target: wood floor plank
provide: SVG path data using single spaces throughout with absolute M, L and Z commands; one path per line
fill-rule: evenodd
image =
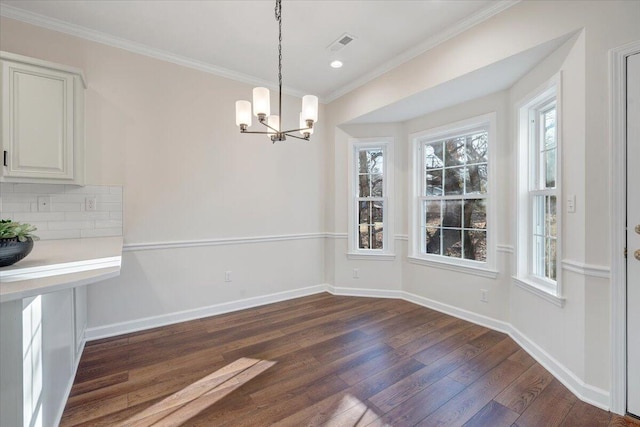
M 563 427 L 578 427 L 582 426 L 599 427 L 608 427 L 611 420 L 611 414 L 603 411 L 593 406 L 581 401 L 577 401 L 560 425 Z
M 552 427 L 559 426 L 570 411 L 578 399 L 556 379 L 554 379 L 536 399 L 529 406 L 517 420 L 515 424 L 518 427 Z
M 495 427 L 508 427 L 512 425 L 515 420 L 519 417 L 518 413 L 514 412 L 493 400 L 492 400 L 463 425 L 463 427 L 484 427 L 488 426 Z
M 522 414 L 524 411 L 549 384 L 553 380 L 553 376 L 539 364 L 535 364 L 506 388 L 497 396 L 495 400 L 506 407 L 515 412 Z
M 87 343 L 62 420 L 61 426 L 121 427 L 159 426 L 303 426 L 307 425 L 393 427 L 420 425 L 483 425 L 497 427 L 515 420 L 514 426 L 569 426 L 595 420 L 600 424 L 624 425 L 629 421 L 583 403 L 575 398 L 531 357 L 504 334 L 401 300 L 338 296 L 324 293 Z
M 416 424 L 428 416 L 465 388 L 463 384 L 457 382 L 446 377 L 443 378 L 420 391 L 385 413 L 381 418 L 385 423 L 394 426 L 396 425 L 401 426 L 405 425 L 412 426 Z
M 509 360 L 504 360 L 501 364 L 494 368 L 454 397 L 432 414 L 416 425 L 427 426 L 445 426 L 462 425 L 469 420 L 498 394 L 503 389 L 512 381 L 524 372 L 522 365 Z

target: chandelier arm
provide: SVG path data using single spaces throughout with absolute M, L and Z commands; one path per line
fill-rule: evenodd
M 309 140 L 308 138 L 300 137 L 299 137 L 295 135 L 290 134 L 286 132 L 282 132 L 288 137 L 290 137 L 298 139 L 307 141 Z
M 241 131 L 241 133 L 246 134 L 266 134 L 271 135 L 275 134 L 273 132 L 259 131 Z
M 263 125 L 277 133 L 280 133 L 280 130 L 274 128 L 267 123 L 265 122 L 261 122 L 262 125 L 263 123 Z

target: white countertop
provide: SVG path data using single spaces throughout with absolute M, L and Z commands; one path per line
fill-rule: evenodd
M 26 258 L 11 266 L 0 268 L 0 302 L 16 300 L 69 288 L 80 286 L 117 276 L 120 272 L 122 247 L 123 241 L 122 237 L 102 237 L 93 238 L 35 241 L 33 250 Z

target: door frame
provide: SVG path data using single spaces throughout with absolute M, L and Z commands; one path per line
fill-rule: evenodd
M 627 180 L 626 161 L 626 60 L 629 55 L 640 53 L 640 40 L 609 50 L 610 118 L 610 137 L 612 150 L 610 159 L 611 189 L 610 194 L 611 234 L 611 296 L 610 305 L 611 327 L 611 366 L 610 411 L 622 415 L 626 414 L 627 404 L 627 381 L 626 302 L 626 259 L 622 256 L 626 239 L 626 184 Z

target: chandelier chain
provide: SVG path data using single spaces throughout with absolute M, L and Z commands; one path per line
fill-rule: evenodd
M 278 70 L 279 92 L 279 107 L 280 125 L 279 130 L 282 129 L 282 122 L 283 118 L 282 113 L 282 17 L 281 0 L 276 0 L 275 13 L 276 20 L 278 21 L 279 27 L 278 57 Z

